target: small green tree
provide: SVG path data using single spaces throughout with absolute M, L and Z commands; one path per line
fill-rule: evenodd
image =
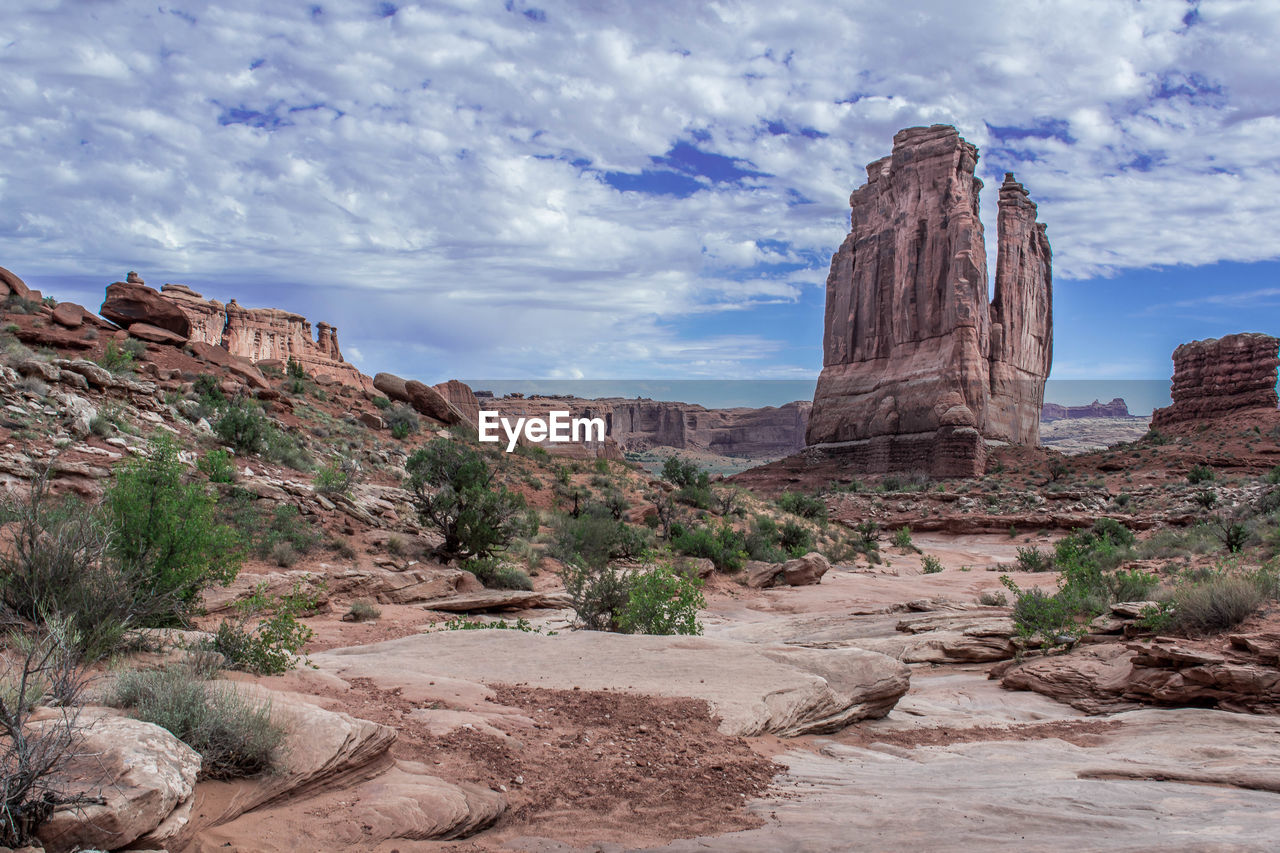
M 154 615 L 151 619 L 162 624 L 181 623 L 194 607 L 201 590 L 212 583 L 228 584 L 237 574 L 242 559 L 238 538 L 232 529 L 214 522 L 215 499 L 202 484 L 184 482 L 184 468 L 171 437 L 160 433 L 151 440 L 147 454 L 117 468 L 114 482 L 105 490 L 104 510 L 113 533 L 110 542 L 110 554 L 139 584 L 141 594 L 160 598 L 172 597 L 176 606 L 168 616 Z
M 479 451 L 461 442 L 445 438 L 437 438 L 415 451 L 406 463 L 406 485 L 412 491 L 420 518 L 435 527 L 445 537 L 438 553 L 447 558 L 485 557 L 502 550 L 520 533 L 524 525 L 523 512 L 525 504 L 522 496 L 494 483 L 495 475 Z
M 698 610 L 705 607 L 705 601 L 701 592 L 702 582 L 698 577 L 678 573 L 669 565 L 659 565 L 647 571 L 639 572 L 633 576 L 627 601 L 617 619 L 618 629 L 625 633 L 700 635 L 703 628 L 696 618 Z

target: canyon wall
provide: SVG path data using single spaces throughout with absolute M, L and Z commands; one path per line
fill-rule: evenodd
M 1151 423 L 1152 428 L 1162 428 L 1182 423 L 1208 420 L 1241 411 L 1254 409 L 1275 410 L 1277 406 L 1277 367 L 1280 363 L 1280 339 L 1260 333 L 1240 333 L 1180 345 L 1173 353 L 1174 370 L 1171 394 L 1173 405 L 1154 411 Z
M 781 457 L 802 449 L 811 405 L 808 401 L 798 401 L 778 407 L 710 409 L 694 404 L 637 399 L 611 398 L 590 400 L 564 396 L 507 397 L 484 400 L 484 408 L 497 410 L 504 416 L 545 417 L 550 411 L 569 411 L 572 417 L 599 417 L 605 421 L 607 438 L 613 440 L 623 451 L 640 452 L 660 447 L 706 452 L 726 456 L 754 458 Z
M 807 443 L 846 455 L 852 467 L 871 473 L 920 468 L 936 476 L 975 476 L 984 471 L 987 441 L 1037 445 L 1043 390 L 1052 356 L 1051 253 L 1043 225 L 1036 222 L 1036 207 L 1010 173 L 1000 189 L 995 299 L 988 306 L 986 252 L 979 207 L 980 181 L 974 176 L 978 152 L 949 125 L 905 129 L 895 136 L 892 155 L 867 165 L 868 182 L 851 194 L 851 231 L 830 263 L 824 330 L 824 367 L 819 379 L 807 431 Z

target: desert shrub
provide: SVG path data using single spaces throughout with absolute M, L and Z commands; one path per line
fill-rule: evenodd
M 213 425 L 215 433 L 221 441 L 233 448 L 239 453 L 260 454 L 266 450 L 270 424 L 259 405 L 238 400 L 229 405 Z
M 1266 483 L 1274 485 L 1280 484 L 1280 465 L 1277 465 L 1269 470 L 1264 476 L 1263 478 Z
M 1209 522 L 1209 529 L 1228 553 L 1235 554 L 1243 550 L 1248 543 L 1252 535 L 1251 529 L 1239 520 L 1228 517 L 1216 517 Z
M 278 541 L 271 547 L 270 558 L 277 566 L 284 568 L 291 568 L 297 563 L 299 556 L 289 541 Z
M 375 396 L 372 401 L 373 405 L 377 408 L 383 410 L 391 408 L 392 403 L 388 398 L 381 396 Z
M 607 563 L 597 566 L 571 564 L 566 564 L 562 573 L 562 580 L 579 623 L 587 630 L 618 631 L 617 619 L 629 602 L 632 583 L 632 571 Z
M 404 404 L 397 404 L 384 411 L 384 418 L 394 438 L 401 441 L 420 429 L 420 419 L 415 410 Z
M 35 841 L 34 835 L 58 806 L 77 804 L 84 799 L 64 792 L 54 781 L 65 762 L 75 756 L 80 743 L 78 697 L 85 684 L 85 673 L 75 648 L 82 643 L 71 636 L 66 621 L 51 620 L 34 636 L 10 634 L 8 645 L 13 651 L 0 659 L 0 844 L 15 848 Z M 58 707 L 42 713 L 45 721 L 39 727 L 29 725 L 38 704 L 48 695 Z
M 229 484 L 235 481 L 236 470 L 230 456 L 225 450 L 213 449 L 204 454 L 198 462 L 198 468 L 213 483 Z
M 39 398 L 43 398 L 47 396 L 49 391 L 48 385 L 38 377 L 32 376 L 20 378 L 15 386 L 18 391 L 26 393 Z
M 147 349 L 147 343 L 137 338 L 129 338 L 121 343 L 121 350 L 136 361 L 146 355 Z
M 662 478 L 681 488 L 695 486 L 702 473 L 698 467 L 690 461 L 682 460 L 675 456 L 668 456 L 664 461 L 662 472 Z
M 218 376 L 211 374 L 198 374 L 193 382 L 193 389 L 203 403 L 210 408 L 216 408 L 226 404 L 226 397 L 221 388 L 221 381 Z
M 779 508 L 786 512 L 811 520 L 826 520 L 828 512 L 825 502 L 817 496 L 794 492 L 784 492 L 776 501 Z
M 788 556 L 780 544 L 781 531 L 774 519 L 765 515 L 756 515 L 751 527 L 744 540 L 744 548 L 749 559 L 774 563 L 784 561 Z
M 1186 634 L 1204 634 L 1221 632 L 1235 627 L 1260 607 L 1267 597 L 1264 591 L 1254 579 L 1246 575 L 1217 571 L 1205 579 L 1188 581 L 1178 584 L 1172 598 L 1172 626 Z
M 892 541 L 895 546 L 904 550 L 916 550 L 912 539 L 911 532 L 909 527 L 903 526 L 894 533 Z
M 172 665 L 160 669 L 126 672 L 117 677 L 112 703 L 130 709 L 135 717 L 168 730 L 201 755 L 200 777 L 214 779 L 229 779 L 256 775 L 270 769 L 285 737 L 285 731 L 272 721 L 270 704 L 242 696 L 232 686 L 209 683 L 186 665 Z
M 984 590 L 978 597 L 979 604 L 986 606 L 1007 606 L 1008 602 L 1007 596 L 1002 592 L 998 590 Z
M 290 379 L 305 380 L 308 376 L 302 364 L 291 356 L 286 363 L 286 374 Z
M 689 556 L 711 559 L 718 571 L 736 571 L 742 568 L 747 555 L 745 537 L 727 524 L 722 524 L 717 529 L 702 525 L 677 532 L 676 525 L 672 527 L 671 546 L 677 553 Z
M 792 556 L 799 557 L 813 550 L 814 544 L 813 532 L 806 527 L 792 520 L 788 520 L 778 529 L 778 545 Z
M 632 577 L 627 601 L 617 619 L 618 630 L 624 633 L 700 635 L 703 628 L 697 619 L 697 611 L 706 605 L 701 592 L 702 582 L 696 575 L 687 575 L 674 571 L 670 565 L 661 565 L 635 573 Z
M 116 467 L 114 480 L 105 490 L 103 508 L 112 532 L 109 553 L 141 586 L 141 593 L 152 598 L 174 600 L 174 609 L 165 619 L 151 614 L 156 625 L 181 623 L 193 610 L 201 590 L 214 583 L 228 584 L 234 578 L 241 564 L 239 540 L 233 529 L 216 523 L 214 515 L 216 500 L 202 484 L 183 482 L 184 469 L 172 439 L 160 433 L 150 441 L 147 454 Z
M 348 457 L 342 457 L 321 467 L 315 474 L 313 478 L 313 487 L 316 492 L 327 495 L 340 494 L 348 494 L 361 482 L 361 473 L 359 465 L 355 460 Z
M 474 574 L 486 588 L 522 590 L 531 591 L 533 587 L 532 579 L 525 571 L 517 566 L 503 562 L 493 556 L 471 558 L 462 562 L 461 567 Z
M 1067 600 L 1056 594 L 1049 594 L 1038 588 L 1022 590 L 1007 576 L 1002 576 L 1001 580 L 1014 596 L 1013 616 L 1018 635 L 1028 641 L 1038 639 L 1046 645 L 1057 645 L 1064 641 L 1070 642 L 1082 635 L 1084 630 L 1079 623 L 1078 614 Z
M 316 608 L 315 598 L 302 592 L 298 586 L 286 596 L 268 596 L 264 586 L 259 586 L 250 597 L 236 603 L 237 615 L 225 619 L 220 623 L 209 646 L 210 650 L 220 653 L 231 667 L 260 675 L 280 674 L 289 671 L 302 659 L 301 650 L 313 635 L 312 630 L 297 620 L 299 615 Z
M 371 601 L 367 599 L 356 599 L 350 606 L 347 617 L 351 621 L 361 622 L 374 620 L 379 618 L 381 614 L 380 609 Z
M 135 362 L 135 357 L 133 353 L 123 348 L 113 340 L 108 340 L 104 348 L 103 354 L 95 360 L 97 364 L 113 373 L 126 373 L 132 370 Z
M 1195 485 L 1211 481 L 1215 479 L 1215 473 L 1213 469 L 1203 465 L 1196 465 L 1189 470 L 1186 476 L 1188 483 Z
M 1091 531 L 1094 536 L 1106 539 L 1119 548 L 1130 548 L 1136 543 L 1136 536 L 1120 522 L 1111 518 L 1104 517 L 1099 519 L 1093 524 Z
M 1053 562 L 1052 555 L 1034 547 L 1018 547 L 1016 562 L 1020 571 L 1029 572 L 1044 572 L 1053 570 Z
M 943 567 L 939 559 L 932 555 L 925 555 L 922 560 L 922 569 L 923 573 L 928 574 L 939 573 L 943 571 Z
M 390 534 L 387 539 L 384 546 L 385 551 L 390 555 L 395 556 L 403 556 L 406 552 L 407 546 L 403 538 L 395 534 Z
M 439 437 L 414 452 L 406 463 L 408 489 L 412 490 L 420 518 L 437 529 L 445 537 L 439 552 L 448 557 L 484 557 L 506 548 L 523 528 L 525 503 L 522 496 L 494 483 L 494 474 L 479 451 L 463 443 Z
M 632 526 L 614 518 L 607 509 L 592 504 L 576 518 L 566 514 L 557 519 L 551 551 L 554 556 L 565 562 L 576 562 L 595 567 L 601 566 L 613 559 L 628 559 L 641 556 L 651 545 L 651 533 L 646 529 Z

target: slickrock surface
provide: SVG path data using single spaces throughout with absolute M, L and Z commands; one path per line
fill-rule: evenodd
M 1189 709 L 1176 711 L 1143 710 L 1121 714 L 1104 721 L 1067 721 L 1000 727 L 972 740 L 973 732 L 936 730 L 921 745 L 888 737 L 878 744 L 859 728 L 854 744 L 840 736 L 822 745 L 819 753 L 794 751 L 779 758 L 789 766 L 780 796 L 757 801 L 752 810 L 771 819 L 763 828 L 716 837 L 678 841 L 655 849 L 675 853 L 698 851 L 770 852 L 782 850 L 820 853 L 858 849 L 912 853 L 923 850 L 1260 851 L 1274 849 L 1274 826 L 1280 818 L 1280 750 L 1271 719 Z
M 1280 339 L 1257 333 L 1241 333 L 1179 345 L 1173 354 L 1174 369 L 1171 406 L 1156 410 L 1152 418 L 1152 428 L 1162 428 L 1182 423 L 1217 418 L 1239 411 L 1253 409 L 1275 410 L 1277 406 L 1277 368 L 1279 364 Z
M 353 677 L 409 686 L 419 681 L 447 678 L 490 684 L 508 683 L 560 689 L 615 690 L 661 696 L 706 699 L 725 734 L 745 736 L 769 733 L 785 736 L 836 730 L 858 720 L 884 716 L 909 687 L 906 666 L 882 655 L 858 649 L 821 650 L 750 644 L 700 637 L 647 636 L 586 632 L 549 636 L 512 630 L 440 632 L 316 654 L 312 660 L 322 670 L 349 681 Z
M 977 150 L 948 125 L 905 129 L 895 136 L 893 154 L 867 166 L 868 182 L 851 194 L 851 232 L 833 258 L 828 282 L 823 361 L 806 442 L 851 457 L 856 467 L 869 472 L 922 469 L 939 476 L 972 476 L 983 472 L 987 440 L 1036 445 L 1044 385 L 1052 354 L 1051 255 L 1043 226 L 1035 221 L 1036 207 L 1010 173 L 1000 189 L 999 249 L 994 302 L 988 306 L 985 243 L 978 208 Z

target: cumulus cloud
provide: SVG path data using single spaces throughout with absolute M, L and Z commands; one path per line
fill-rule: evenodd
M 733 333 L 732 318 L 820 294 L 829 257 L 847 228 L 847 196 L 902 126 L 950 122 L 984 151 L 980 169 L 989 184 L 1010 169 L 1029 187 L 1050 227 L 1059 281 L 1144 266 L 1272 259 L 1280 176 L 1273 153 L 1279 127 L 1273 45 L 1280 42 L 1280 18 L 1254 3 L 1097 0 L 1083 16 L 1077 2 L 951 3 L 688 2 L 396 2 L 321 0 L 310 6 L 233 0 L 155 5 L 13 0 L 0 24 L 0 262 L 31 278 L 76 276 L 102 283 L 134 267 L 153 280 L 190 281 L 249 305 L 285 293 L 294 310 L 323 310 L 369 366 L 437 379 L 453 374 L 507 376 L 786 375 L 818 365 L 786 363 L 780 339 Z M 987 223 L 994 224 L 994 191 L 983 198 Z

